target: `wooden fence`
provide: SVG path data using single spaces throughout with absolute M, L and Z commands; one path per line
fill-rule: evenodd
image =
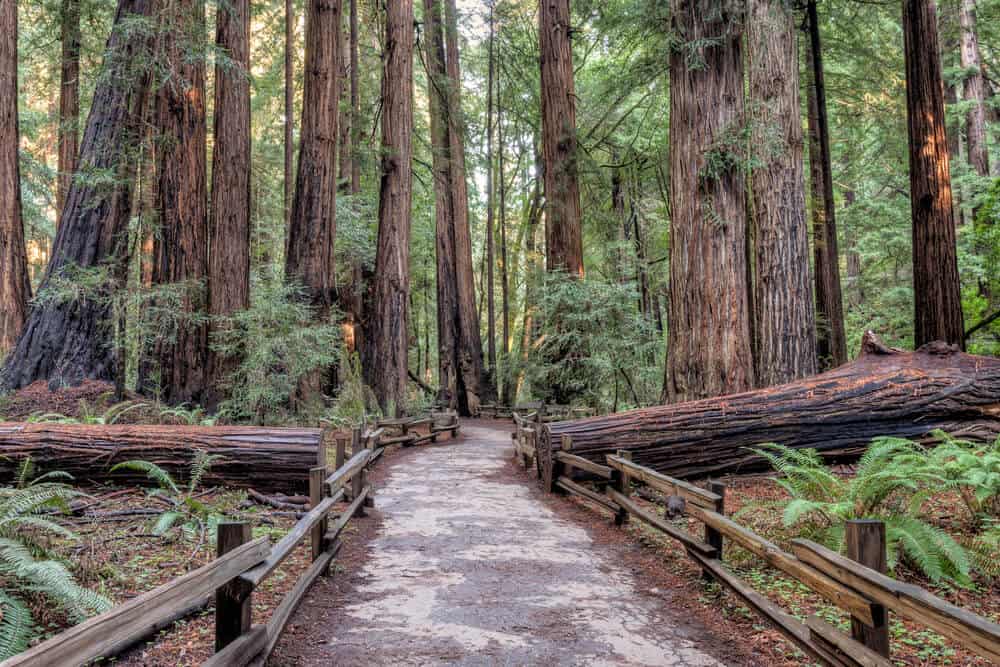
M 205 665 L 236 667 L 263 665 L 273 651 L 287 623 L 313 583 L 328 571 L 341 546 L 340 536 L 353 517 L 364 516 L 364 508 L 373 506 L 373 491 L 367 480 L 368 470 L 380 459 L 388 442 L 381 439 L 386 429 L 353 430 L 349 458 L 347 438 L 337 438 L 333 465 L 328 465 L 325 444 L 318 448 L 317 466 L 308 471 L 311 508 L 273 547 L 266 538 L 251 539 L 251 525 L 245 522 L 221 523 L 217 529 L 217 558 L 201 567 L 69 629 L 1 663 L 0 667 L 44 667 L 86 664 L 98 658 L 111 658 L 174 622 L 203 608 L 215 597 L 215 654 Z M 253 592 L 306 538 L 310 539 L 312 562 L 264 624 L 252 625 L 251 606 Z M 431 423 L 431 435 L 458 430 L 457 417 L 436 415 L 426 420 L 407 420 L 405 429 L 421 423 Z M 331 521 L 337 503 L 350 503 Z
M 572 454 L 571 439 L 563 435 L 558 449 L 538 448 L 532 422 L 519 422 L 514 437 L 516 456 L 528 467 L 526 452 L 534 454 L 540 478 L 549 492 L 575 494 L 612 511 L 619 526 L 633 517 L 679 541 L 705 574 L 727 588 L 808 655 L 826 665 L 841 667 L 890 666 L 889 612 L 927 626 L 1000 665 L 1000 625 L 954 605 L 917 586 L 896 581 L 886 575 L 885 526 L 879 521 L 848 521 L 846 533 L 847 557 L 808 540 L 793 539 L 791 554 L 732 520 L 725 512 L 725 485 L 712 482 L 707 489 L 667 476 L 632 462 L 630 453 L 623 450 L 606 457 L 606 466 Z M 852 617 L 850 637 L 815 616 L 801 621 L 758 592 L 722 564 L 724 540 L 731 541 L 846 612 Z M 668 516 L 696 518 L 704 527 L 704 535 L 695 535 L 632 499 L 632 485 L 645 485 L 665 496 Z

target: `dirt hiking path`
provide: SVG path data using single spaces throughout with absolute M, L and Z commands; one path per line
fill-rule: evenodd
M 706 635 L 692 620 L 672 617 L 669 599 L 647 593 L 632 573 L 595 545 L 585 528 L 564 519 L 540 500 L 541 494 L 527 478 L 508 474 L 512 453 L 509 434 L 497 429 L 463 423 L 463 440 L 451 446 L 428 447 L 406 452 L 390 463 L 374 497 L 381 519 L 348 592 L 316 586 L 294 623 L 309 630 L 290 640 L 271 665 L 650 665 L 713 666 L 723 664 L 700 649 L 696 637 Z M 335 597 L 339 603 L 318 613 L 314 607 Z

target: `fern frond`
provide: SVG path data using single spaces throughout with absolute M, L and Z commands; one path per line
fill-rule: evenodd
M 200 483 L 205 474 L 206 474 L 214 463 L 224 457 L 211 454 L 203 450 L 197 450 L 192 465 L 191 474 L 189 482 L 189 493 L 193 493 Z
M 121 470 L 128 470 L 145 473 L 151 479 L 157 483 L 162 488 L 177 494 L 179 490 L 171 475 L 161 467 L 151 462 L 139 460 L 131 460 L 117 464 L 110 469 L 110 472 L 115 472 Z
M 30 611 L 26 605 L 17 598 L 0 588 L 0 661 L 4 660 L 27 650 L 30 640 L 34 633 L 34 622 Z

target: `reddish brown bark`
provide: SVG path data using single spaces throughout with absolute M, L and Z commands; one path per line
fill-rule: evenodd
M 846 336 L 844 326 L 843 303 L 832 174 L 821 38 L 815 0 L 807 2 L 807 19 L 809 34 L 807 42 L 807 60 L 810 79 L 807 89 L 810 144 L 811 204 L 814 253 L 814 269 L 818 360 L 821 370 L 835 367 L 847 362 Z
M 744 124 L 743 85 L 743 56 L 740 44 L 743 17 L 724 6 L 718 12 L 706 13 L 701 3 L 690 0 L 674 0 L 672 15 L 674 33 L 684 42 L 670 53 L 671 104 L 670 117 L 671 289 L 668 345 L 664 397 L 675 402 L 750 389 L 754 378 L 750 341 L 750 309 L 748 301 L 747 232 L 742 144 L 740 138 Z
M 104 71 L 99 78 L 77 161 L 80 174 L 112 174 L 113 182 L 84 179 L 71 185 L 54 242 L 51 260 L 41 286 L 42 291 L 77 267 L 91 270 L 108 267 L 107 292 L 121 284 L 127 225 L 131 209 L 136 167 L 135 150 L 141 136 L 142 109 L 149 85 L 149 73 L 141 64 L 150 62 L 153 40 L 149 31 L 121 29 L 124 22 L 135 16 L 151 17 L 152 0 L 119 0 L 112 32 L 107 44 Z M 3 368 L 2 385 L 15 390 L 42 378 L 59 383 L 74 383 L 86 378 L 114 380 L 116 355 L 109 302 L 99 298 L 79 298 L 71 300 L 55 299 L 32 309 L 16 347 Z
M 540 0 L 539 5 L 539 21 L 541 88 L 542 142 L 545 168 L 544 183 L 546 235 L 546 268 L 550 271 L 562 270 L 571 275 L 582 276 L 584 271 L 577 155 L 578 148 L 570 17 L 570 0 Z
M 338 98 L 339 131 L 338 188 L 340 192 L 348 194 L 351 190 L 351 170 L 353 150 L 353 106 L 348 106 L 350 100 L 352 75 L 351 70 L 351 51 L 350 30 L 351 26 L 348 15 L 348 21 L 341 17 L 339 41 L 338 61 L 340 90 Z
M 17 3 L 7 1 L 0 10 L 0 360 L 13 347 L 25 323 L 30 292 L 21 204 L 19 157 L 17 18 Z
M 188 320 L 188 316 L 203 318 L 207 307 L 208 243 L 206 156 L 205 68 L 202 49 L 205 25 L 203 0 L 171 0 L 163 8 L 159 57 L 167 74 L 160 83 L 156 94 L 155 121 L 158 161 L 156 198 L 159 228 L 154 237 L 152 285 L 174 285 L 182 290 L 180 312 L 173 331 L 162 331 L 155 342 L 151 357 L 140 367 L 140 388 L 151 393 L 157 392 L 168 403 L 200 402 L 206 383 L 207 324 Z
M 358 153 L 360 130 L 360 100 L 359 75 L 358 15 L 357 0 L 350 0 L 350 14 L 349 18 L 350 34 L 350 96 L 352 113 L 354 120 L 352 127 L 351 184 L 351 192 L 356 193 L 361 191 L 360 160 Z
M 370 318 L 369 352 L 364 367 L 368 381 L 384 410 L 401 414 L 405 409 L 406 397 L 408 342 L 409 248 L 412 198 L 413 54 L 414 41 L 412 0 L 399 0 L 387 4 L 386 11 L 382 87 L 382 150 L 376 271 L 372 292 L 372 308 Z
M 803 175 L 803 137 L 799 98 L 798 59 L 795 18 L 791 8 L 781 0 L 752 0 L 749 5 L 747 41 L 749 52 L 749 77 L 751 108 L 751 144 L 756 164 L 751 172 L 754 237 L 755 281 L 755 364 L 757 386 L 765 387 L 815 374 L 817 362 L 813 296 L 809 276 L 809 253 Z
M 636 462 L 674 476 L 693 477 L 761 468 L 763 461 L 746 449 L 770 441 L 796 448 L 815 448 L 828 457 L 850 459 L 864 452 L 872 438 L 880 436 L 923 438 L 937 428 L 966 439 L 993 440 L 1000 430 L 1000 359 L 967 355 L 943 343 L 932 343 L 912 353 L 886 347 L 870 331 L 864 338 L 859 359 L 821 375 L 765 389 L 661 407 L 642 409 L 606 416 L 551 424 L 543 441 L 559 443 L 561 435 L 571 436 L 573 453 L 598 462 L 618 448 L 631 451 Z
M 78 130 L 80 109 L 79 90 L 81 37 L 80 14 L 80 0 L 63 0 L 61 8 L 61 61 L 58 140 L 58 182 L 56 202 L 57 216 L 61 213 L 75 169 L 78 147 Z
M 250 244 L 251 232 L 250 209 L 250 170 L 246 167 L 251 164 L 249 54 L 250 38 L 250 0 L 228 0 L 217 9 L 216 46 L 228 55 L 229 63 L 216 66 L 215 77 L 214 136 L 210 220 L 209 313 L 215 318 L 230 316 L 250 306 Z M 239 360 L 223 358 L 209 348 L 208 354 L 211 392 L 216 400 L 220 398 L 218 386 Z
M 969 105 L 969 109 L 966 115 L 966 131 L 969 162 L 978 176 L 989 176 L 989 163 L 985 108 L 985 85 L 979 49 L 976 13 L 976 0 L 959 0 L 959 15 L 961 30 L 961 64 L 966 73 L 964 84 L 964 98 Z
M 944 118 L 944 104 L 934 0 L 903 0 L 903 26 L 906 68 L 908 124 L 910 155 L 910 189 L 912 221 L 913 283 L 915 307 L 915 343 L 919 346 L 938 339 L 964 348 L 964 329 L 957 261 L 956 240 L 947 143 Z
M 285 269 L 286 277 L 303 285 L 319 319 L 326 318 L 335 299 L 334 253 L 337 178 L 336 174 L 338 110 L 340 88 L 338 80 L 338 57 L 340 36 L 341 0 L 309 0 L 306 19 L 306 51 L 304 92 L 300 144 L 295 192 L 289 226 Z
M 284 147 L 284 214 L 286 222 L 290 221 L 292 204 L 294 170 L 294 147 L 293 130 L 294 108 L 294 83 L 293 50 L 295 43 L 295 19 L 293 11 L 293 0 L 285 0 L 285 9 L 284 14 L 285 24 L 284 65 Z

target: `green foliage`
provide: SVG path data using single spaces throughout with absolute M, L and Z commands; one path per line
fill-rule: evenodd
M 886 526 L 888 564 L 892 570 L 901 558 L 934 581 L 948 581 L 968 586 L 971 565 L 968 553 L 958 542 L 943 530 L 929 523 L 921 508 L 929 494 L 951 488 L 952 482 L 934 468 L 924 449 L 911 441 L 895 438 L 879 438 L 874 441 L 859 462 L 855 476 L 847 479 L 839 477 L 826 467 L 816 450 L 798 450 L 775 444 L 752 450 L 769 461 L 782 476 L 775 480 L 790 496 L 782 517 L 784 525 L 839 551 L 844 551 L 844 528 L 846 521 L 854 519 L 880 519 Z
M 224 384 L 230 397 L 220 405 L 220 414 L 231 420 L 252 420 L 258 423 L 281 422 L 290 416 L 290 402 L 299 383 L 309 375 L 331 367 L 338 359 L 341 346 L 341 332 L 338 325 L 339 315 L 333 312 L 323 323 L 315 321 L 313 308 L 306 303 L 303 289 L 277 281 L 262 281 L 257 287 L 251 307 L 238 313 L 218 328 L 211 345 L 217 352 L 241 360 Z
M 65 473 L 52 473 L 33 479 L 33 465 L 26 459 L 20 466 L 15 487 L 0 487 L 0 660 L 22 651 L 38 632 L 26 601 L 38 595 L 56 605 L 76 621 L 110 608 L 111 604 L 106 598 L 78 584 L 65 564 L 56 559 L 49 549 L 48 542 L 54 538 L 76 540 L 77 535 L 56 521 L 53 514 L 67 510 L 69 501 L 83 494 L 53 479 L 68 478 Z
M 126 470 L 142 473 L 157 484 L 157 488 L 150 492 L 150 496 L 165 505 L 165 511 L 152 523 L 151 532 L 155 535 L 165 535 L 176 528 L 186 536 L 200 535 L 199 544 L 204 538 L 206 533 L 211 534 L 223 517 L 215 508 L 199 499 L 199 485 L 215 461 L 220 460 L 221 456 L 209 454 L 202 450 L 197 450 L 190 466 L 187 485 L 183 487 L 164 469 L 152 462 L 137 460 L 125 461 L 112 467 L 111 472 Z
M 377 399 L 362 377 L 360 359 L 357 354 L 350 354 L 343 349 L 338 367 L 339 379 L 339 388 L 332 407 L 326 415 L 326 420 L 337 427 L 354 427 L 379 416 L 380 412 Z

